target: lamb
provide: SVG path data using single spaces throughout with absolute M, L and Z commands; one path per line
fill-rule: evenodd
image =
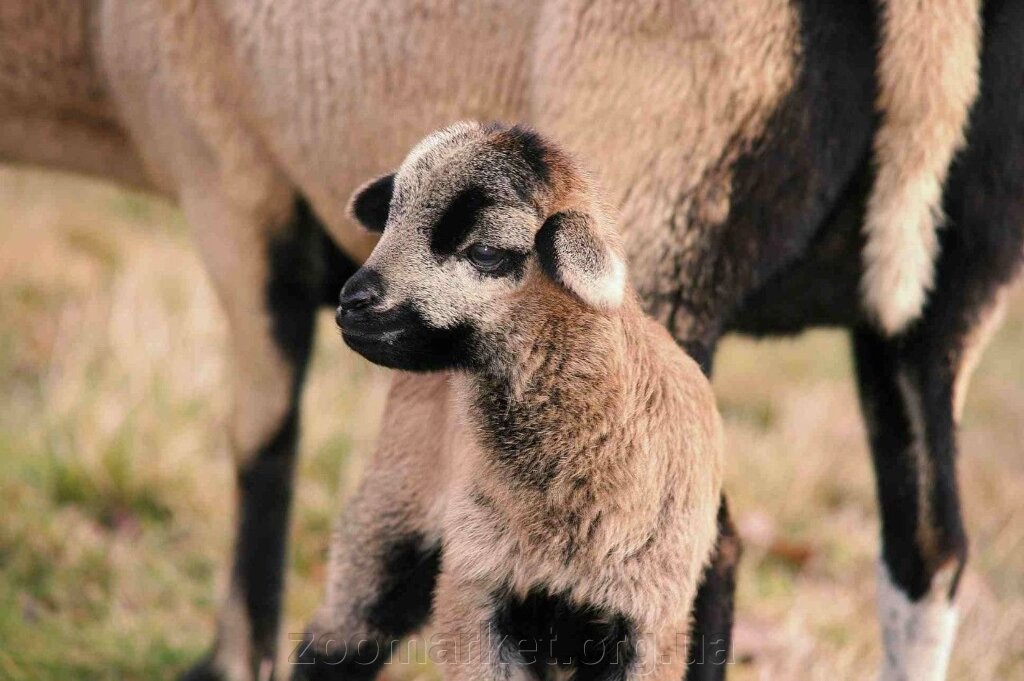
M 586 176 L 565 152 L 529 129 L 463 122 L 433 134 L 415 147 L 396 173 L 367 185 L 354 199 L 354 214 L 384 232 L 368 261 L 343 289 L 337 320 L 347 344 L 377 364 L 418 373 L 400 375 L 394 384 L 378 455 L 333 549 L 330 594 L 318 617 L 300 672 L 351 675 L 354 643 L 370 640 L 385 646 L 422 624 L 433 604 L 436 626 L 444 641 L 446 678 L 517 678 L 531 665 L 576 663 L 578 678 L 656 674 L 653 678 L 678 681 L 685 669 L 690 608 L 714 543 L 722 472 L 721 425 L 710 386 L 701 370 L 660 325 L 642 313 L 638 297 L 628 284 L 617 234 Z M 396 557 L 419 568 L 403 574 L 398 583 L 420 587 L 388 605 L 394 584 L 375 563 Z

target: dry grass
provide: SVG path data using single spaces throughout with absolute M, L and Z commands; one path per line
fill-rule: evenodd
M 0 588 L 0 679 L 169 679 L 200 652 L 211 636 L 213 609 L 231 529 L 230 460 L 220 426 L 225 418 L 225 328 L 179 214 L 166 206 L 80 180 L 0 170 Z M 730 340 L 719 357 L 716 385 L 728 426 L 729 490 L 747 545 L 740 586 L 735 679 L 862 679 L 872 675 L 879 657 L 873 602 L 877 527 L 872 482 L 843 335 L 815 332 L 795 341 L 759 344 Z M 1024 297 L 1017 293 L 1006 325 L 980 367 L 968 403 L 960 469 L 973 559 L 962 593 L 963 621 L 954 657 L 952 678 L 979 680 L 1024 678 L 1024 361 Z M 293 523 L 286 630 L 299 632 L 320 594 L 328 526 L 373 439 L 387 376 L 347 352 L 324 322 L 307 394 L 298 501 Z M 422 670 L 406 669 L 399 676 L 419 676 Z

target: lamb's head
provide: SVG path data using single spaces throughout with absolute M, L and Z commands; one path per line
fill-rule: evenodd
M 600 314 L 613 314 L 622 301 L 626 285 L 625 269 L 618 237 L 586 178 L 566 154 L 531 130 L 494 124 L 460 123 L 431 135 L 414 148 L 396 172 L 366 184 L 353 197 L 351 213 L 367 228 L 381 233 L 380 241 L 363 267 L 345 284 L 336 318 L 347 343 L 370 360 L 391 367 L 412 370 L 432 370 L 470 366 L 491 349 L 486 344 L 508 334 L 510 321 L 544 306 L 579 306 Z

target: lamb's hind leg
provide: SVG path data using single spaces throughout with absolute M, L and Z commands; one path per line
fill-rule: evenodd
M 230 443 L 235 457 L 237 493 L 235 543 L 228 592 L 218 614 L 217 636 L 212 653 L 185 675 L 188 680 L 250 680 L 271 678 L 275 659 L 282 598 L 285 547 L 299 422 L 299 398 L 312 343 L 316 309 L 326 299 L 335 299 L 341 283 L 355 269 L 334 248 L 305 205 L 285 193 L 262 210 L 246 209 L 221 196 L 214 185 L 183 193 L 182 204 L 229 320 L 230 358 L 234 402 L 230 425 Z
M 430 615 L 433 593 L 440 563 L 440 493 L 445 474 L 442 458 L 447 376 L 397 374 L 392 385 L 377 448 L 358 491 L 339 520 L 332 541 L 326 597 L 305 634 L 298 639 L 289 659 L 295 679 L 373 680 L 402 637 L 419 629 Z

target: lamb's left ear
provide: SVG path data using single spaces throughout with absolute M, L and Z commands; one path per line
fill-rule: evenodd
M 349 213 L 364 227 L 371 232 L 382 233 L 387 221 L 391 199 L 393 194 L 395 173 L 391 173 L 366 183 L 355 191 L 349 205 Z
M 621 255 L 602 237 L 592 216 L 583 212 L 566 211 L 557 213 L 547 219 L 535 237 L 535 245 L 541 267 L 549 277 L 561 284 L 589 305 L 599 309 L 612 310 L 621 304 L 625 289 L 626 267 Z

